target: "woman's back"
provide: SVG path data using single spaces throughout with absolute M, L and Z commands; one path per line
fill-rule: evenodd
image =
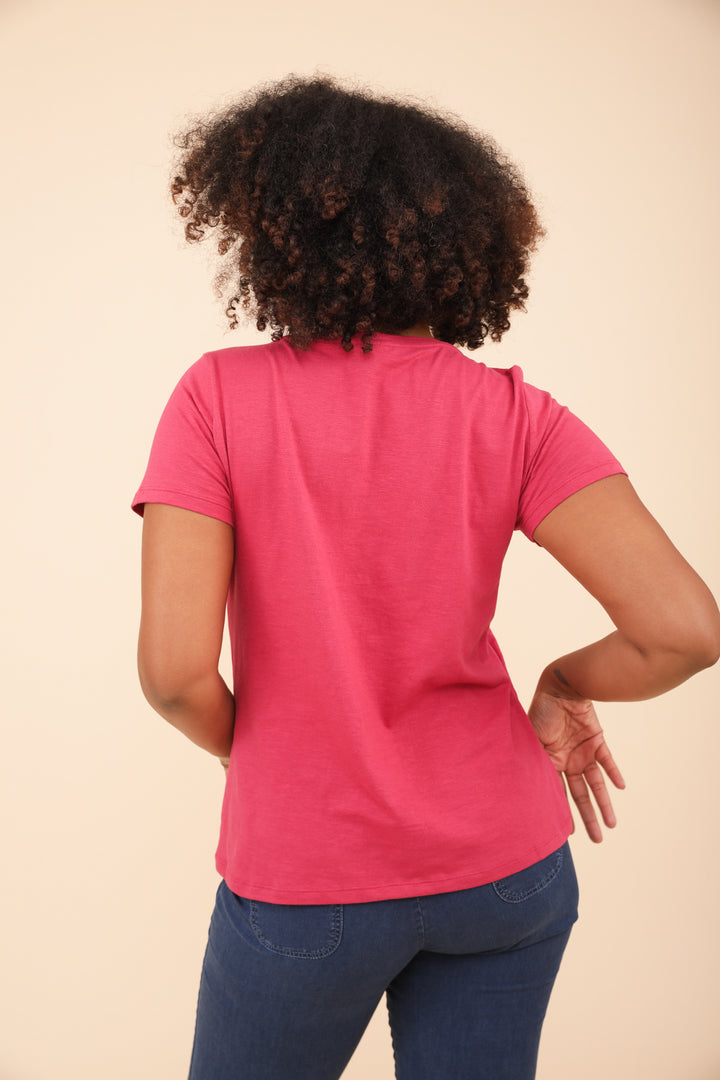
M 515 695 L 491 629 L 504 554 L 516 527 L 529 535 L 547 512 L 580 487 L 623 469 L 598 438 L 548 394 L 525 384 L 519 369 L 493 370 L 433 338 L 376 334 L 371 354 L 326 341 L 300 352 L 289 340 L 206 353 L 182 378 L 161 421 L 145 479 L 133 502 L 164 501 L 218 518 L 234 527 L 235 557 L 228 609 L 236 695 L 235 739 L 217 859 L 218 870 L 236 892 L 270 901 L 316 903 L 384 899 L 480 885 L 521 869 L 558 848 L 572 828 L 560 781 Z

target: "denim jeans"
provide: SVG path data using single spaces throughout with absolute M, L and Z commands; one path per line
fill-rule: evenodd
M 480 887 L 426 896 L 354 904 L 298 905 L 272 904 L 239 897 L 221 881 L 217 893 L 202 972 L 189 1080 L 338 1080 L 385 992 L 398 1080 L 533 1080 L 540 1034 L 552 987 L 577 913 L 577 881 L 568 843 L 556 852 L 516 874 Z

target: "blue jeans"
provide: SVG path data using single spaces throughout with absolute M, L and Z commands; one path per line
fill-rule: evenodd
M 568 843 L 556 852 L 520 872 L 485 886 L 434 895 L 354 904 L 280 905 L 240 898 L 222 882 L 218 888 L 202 972 L 189 1080 L 338 1080 L 385 992 L 387 999 L 397 1080 L 533 1080 L 541 1029 L 553 984 L 577 913 L 577 881 Z

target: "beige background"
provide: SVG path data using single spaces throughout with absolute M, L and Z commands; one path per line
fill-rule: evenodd
M 202 112 L 261 80 L 319 69 L 435 102 L 489 131 L 525 169 L 550 233 L 536 259 L 531 301 L 503 343 L 471 355 L 497 366 L 521 363 L 528 381 L 550 389 L 597 430 L 626 465 L 640 494 L 715 592 L 720 594 L 717 375 L 720 6 L 716 0 L 568 0 L 419 3 L 413 9 L 373 0 L 346 9 L 332 0 L 270 0 L 255 7 L 225 0 L 104 3 L 87 0 L 5 0 L 0 6 L 2 94 L 3 402 L 5 620 L 0 808 L 4 878 L 0 895 L 0 1080 L 181 1080 L 186 1075 L 200 965 L 217 878 L 213 861 L 222 789 L 221 769 L 156 716 L 141 696 L 135 670 L 141 523 L 129 510 L 161 409 L 180 374 L 205 350 L 266 339 L 249 326 L 232 335 L 211 289 L 211 250 L 187 248 L 165 190 L 170 134 L 189 112 Z M 597 848 L 578 833 L 573 844 L 582 890 L 582 913 L 549 1010 L 538 1080 L 714 1080 L 718 1078 L 717 762 L 720 756 L 717 668 L 655 702 L 603 707 L 608 737 L 629 783 L 615 801 L 621 825 Z M 518 536 L 511 549 L 495 628 L 524 701 L 545 661 L 606 631 L 606 617 L 548 557 Z M 391 1052 L 384 1014 L 380 1009 L 345 1076 L 349 1080 L 392 1076 Z

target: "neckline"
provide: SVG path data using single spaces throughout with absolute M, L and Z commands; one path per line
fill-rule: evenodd
M 392 334 L 378 331 L 374 331 L 372 337 L 373 353 L 377 345 L 403 346 L 416 345 L 425 345 L 437 347 L 455 347 L 440 339 L 424 335 Z M 326 339 L 320 338 L 314 340 L 311 346 L 311 351 L 319 348 L 326 349 L 342 349 L 342 342 L 341 338 Z M 354 347 L 359 347 L 362 352 L 363 332 L 357 332 L 350 339 Z
M 445 344 L 448 342 L 443 342 L 431 336 L 423 335 L 399 334 L 393 334 L 376 331 L 373 332 L 373 340 L 384 340 L 390 342 L 417 341 Z M 363 334 L 358 334 L 353 336 L 352 340 L 354 341 L 356 337 L 361 339 Z

